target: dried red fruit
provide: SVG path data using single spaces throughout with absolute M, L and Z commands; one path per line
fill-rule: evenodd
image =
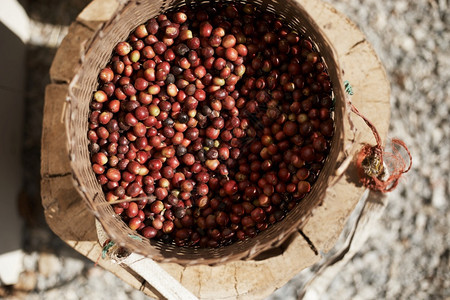
M 106 200 L 112 202 L 130 197 L 150 196 L 150 199 L 113 204 L 114 211 L 126 221 L 131 229 L 136 230 L 146 238 L 161 238 L 165 242 L 172 241 L 179 246 L 215 247 L 254 236 L 282 218 L 309 192 L 326 158 L 334 131 L 333 108 L 330 78 L 319 54 L 309 40 L 293 32 L 270 14 L 262 14 L 251 5 L 229 4 L 208 16 L 205 10 L 191 11 L 187 8 L 172 13 L 162 14 L 137 27 L 127 41 L 117 43 L 111 61 L 99 73 L 99 88 L 93 93 L 88 132 L 93 170 L 104 190 Z M 256 15 L 249 20 L 247 15 Z

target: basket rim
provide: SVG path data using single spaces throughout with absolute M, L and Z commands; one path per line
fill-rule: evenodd
M 70 105 L 66 112 L 66 120 L 68 120 L 66 130 L 69 141 L 68 148 L 71 155 L 70 163 L 72 170 L 72 175 L 75 182 L 75 186 L 96 217 L 113 240 L 117 239 L 115 232 L 108 228 L 106 221 L 101 218 L 101 214 L 90 198 L 86 192 L 80 179 L 81 174 L 77 171 L 76 160 L 72 158 L 71 139 L 72 135 L 70 133 L 73 128 L 70 124 L 72 117 L 72 105 Z M 159 252 L 160 256 L 156 254 L 150 258 L 155 260 L 167 262 L 172 261 L 182 264 L 212 264 L 224 262 L 224 257 L 205 258 L 206 254 L 210 254 L 210 249 L 206 248 L 191 248 L 196 249 L 194 255 L 198 257 L 194 261 L 190 258 L 165 256 Z M 336 52 L 332 44 L 330 43 L 328 38 L 311 17 L 312 24 L 321 35 L 325 44 L 331 52 L 331 56 L 336 67 L 337 82 L 333 82 L 333 89 L 336 97 L 336 91 L 338 95 L 344 96 L 341 70 Z M 254 245 L 246 250 L 232 256 L 226 256 L 226 261 L 251 258 L 264 250 L 257 251 L 256 248 L 260 246 L 255 237 L 247 240 L 241 244 L 249 244 Z M 288 239 L 291 234 L 306 224 L 307 220 L 303 222 L 298 222 L 300 225 L 293 228 L 287 233 L 271 244 L 269 248 L 280 244 Z M 104 27 L 97 32 L 104 32 L 117 24 L 118 17 L 113 19 L 105 23 Z M 100 42 L 94 39 L 90 45 L 86 49 L 85 56 L 93 55 L 91 50 L 95 44 Z M 80 75 L 78 71 L 70 84 L 71 88 L 75 87 L 80 79 Z M 124 5 L 121 10 L 122 12 L 134 5 L 137 1 L 129 0 Z M 299 2 L 294 0 L 293 3 L 307 15 L 309 15 Z M 345 110 L 346 102 L 342 100 L 342 105 L 339 110 L 343 117 Z M 333 138 L 333 145 L 335 145 L 337 139 L 343 140 L 343 132 L 341 132 L 342 136 L 335 135 Z M 133 251 L 146 255 L 148 254 L 141 252 L 133 247 Z M 183 1 L 172 1 L 172 3 L 180 3 Z M 345 122 L 344 119 L 335 120 L 335 122 L 340 121 Z M 311 210 L 308 216 L 305 216 L 306 219 L 310 218 Z M 274 227 L 278 224 L 283 222 L 284 220 L 271 226 Z M 325 165 L 331 166 L 328 160 Z M 266 232 L 258 233 L 257 237 Z M 320 173 L 319 178 L 324 174 Z M 313 189 L 317 185 L 313 184 Z M 75 99 L 71 94 L 72 100 Z M 288 212 L 288 217 L 291 213 L 292 212 Z M 317 202 L 316 206 L 321 204 Z M 310 193 L 307 197 L 312 195 Z

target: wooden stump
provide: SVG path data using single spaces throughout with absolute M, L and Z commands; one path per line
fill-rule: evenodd
M 52 84 L 47 86 L 44 113 L 42 140 L 42 200 L 47 221 L 52 230 L 69 245 L 91 260 L 96 261 L 101 257 L 102 247 L 98 242 L 93 215 L 87 208 L 73 185 L 68 154 L 65 141 L 67 138 L 63 118 L 69 83 L 75 74 L 80 61 L 81 48 L 94 34 L 103 23 L 109 20 L 119 6 L 119 0 L 95 0 L 86 7 L 71 26 L 55 57 L 50 73 Z M 354 167 L 349 167 L 332 193 L 326 197 L 322 205 L 316 208 L 302 232 L 293 237 L 284 250 L 265 259 L 232 262 L 216 266 L 201 265 L 184 267 L 173 263 L 158 264 L 200 299 L 248 299 L 263 298 L 282 286 L 297 273 L 321 259 L 320 253 L 325 253 L 333 247 L 347 219 L 364 191 L 364 187 L 357 184 L 357 177 Z M 322 2 L 314 0 L 301 0 L 300 2 L 312 16 L 327 35 L 337 52 L 344 74 L 344 79 L 351 83 L 355 94 L 351 99 L 354 105 L 375 124 L 383 140 L 387 134 L 389 124 L 390 106 L 389 102 L 390 88 L 383 68 L 372 48 L 363 35 L 349 20 L 330 6 Z M 134 287 L 153 297 L 160 297 L 158 291 L 144 282 L 140 276 L 108 259 L 100 259 L 98 264 Z M 375 142 L 369 129 L 358 131 L 356 137 L 357 145 Z M 356 118 L 352 118 L 356 128 L 366 129 L 364 123 Z M 349 195 L 344 199 L 336 200 L 340 192 Z M 352 188 L 350 195 L 347 190 L 350 183 Z

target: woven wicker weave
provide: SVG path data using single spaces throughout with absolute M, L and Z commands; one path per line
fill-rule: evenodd
M 95 35 L 93 39 L 85 46 L 80 67 L 69 86 L 69 96 L 65 119 L 71 168 L 76 188 L 100 222 L 113 241 L 133 252 L 148 256 L 157 261 L 184 264 L 218 264 L 240 259 L 251 259 L 262 252 L 276 247 L 288 239 L 291 234 L 305 225 L 314 208 L 320 204 L 330 183 L 334 181 L 339 156 L 344 147 L 344 121 L 346 117 L 346 104 L 341 76 L 341 70 L 335 52 L 326 37 L 309 15 L 297 1 L 239 1 L 243 3 L 251 3 L 263 10 L 273 12 L 287 23 L 292 28 L 310 38 L 321 54 L 328 69 L 333 86 L 333 91 L 336 102 L 334 115 L 336 128 L 331 150 L 323 169 L 311 192 L 288 214 L 284 220 L 273 225 L 253 238 L 237 242 L 231 245 L 214 249 L 200 249 L 168 245 L 158 241 L 138 240 L 129 236 L 137 234 L 117 217 L 107 202 L 94 174 L 91 165 L 86 134 L 88 126 L 89 106 L 93 92 L 98 84 L 98 73 L 109 61 L 113 47 L 121 40 L 125 40 L 135 27 L 162 12 L 184 5 L 193 7 L 210 1 L 164 1 L 145 0 L 141 1 L 124 1 L 115 14 Z

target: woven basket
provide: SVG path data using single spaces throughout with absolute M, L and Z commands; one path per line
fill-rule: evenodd
M 231 245 L 218 248 L 199 248 L 179 247 L 158 241 L 150 241 L 144 238 L 138 239 L 130 237 L 137 235 L 115 213 L 105 199 L 104 194 L 92 170 L 88 148 L 89 141 L 86 136 L 90 109 L 89 104 L 98 84 L 98 73 L 109 61 L 114 46 L 121 40 L 125 40 L 135 27 L 162 12 L 185 5 L 194 7 L 211 1 L 194 1 L 130 0 L 121 5 L 113 18 L 104 24 L 84 48 L 85 52 L 81 54 L 82 61 L 80 67 L 69 86 L 69 95 L 65 118 L 66 131 L 68 138 L 68 148 L 71 168 L 76 188 L 112 240 L 131 251 L 147 256 L 159 262 L 174 262 L 180 264 L 217 264 L 242 259 L 250 259 L 263 252 L 274 248 L 286 241 L 292 233 L 302 228 L 306 223 L 314 208 L 320 205 L 330 184 L 335 180 L 339 157 L 344 148 L 344 124 L 347 112 L 340 67 L 334 50 L 326 37 L 303 7 L 296 1 L 238 1 L 242 3 L 251 3 L 263 11 L 273 12 L 292 28 L 310 38 L 318 49 L 328 69 L 333 86 L 335 102 L 335 130 L 330 153 L 322 170 L 310 193 L 280 222 L 273 225 L 253 238 L 237 242 Z

